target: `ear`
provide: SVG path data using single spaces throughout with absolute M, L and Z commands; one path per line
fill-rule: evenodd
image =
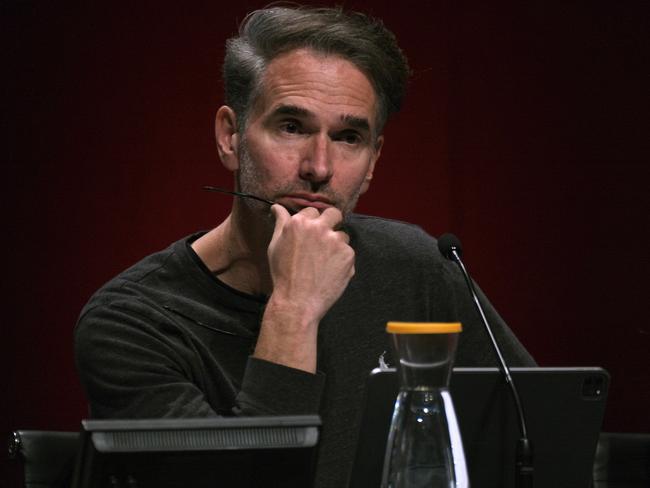
M 374 150 L 371 156 L 370 162 L 363 182 L 361 187 L 360 194 L 364 194 L 368 189 L 374 173 L 375 165 L 381 154 L 381 150 L 383 146 L 384 140 L 384 136 L 379 136 L 376 141 Z
M 231 171 L 235 171 L 239 168 L 238 150 L 238 146 L 240 135 L 238 131 L 236 114 L 230 107 L 223 105 L 217 112 L 215 120 L 215 134 L 218 153 L 224 167 Z

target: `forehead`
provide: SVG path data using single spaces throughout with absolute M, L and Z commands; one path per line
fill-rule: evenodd
M 351 62 L 339 56 L 322 54 L 306 49 L 299 49 L 280 55 L 269 63 L 262 80 L 260 95 L 257 101 L 255 112 L 259 115 L 270 112 L 282 105 L 297 106 L 324 117 L 329 116 L 366 118 L 374 123 L 377 107 L 377 98 L 373 86 L 364 73 Z

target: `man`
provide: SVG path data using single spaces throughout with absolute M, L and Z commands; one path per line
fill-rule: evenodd
M 229 40 L 224 67 L 227 103 L 216 112 L 217 151 L 224 166 L 234 173 L 236 189 L 276 202 L 273 206 L 249 199 L 235 199 L 229 217 L 210 232 L 195 234 L 138 263 L 104 286 L 82 311 L 75 335 L 78 368 L 95 417 L 105 418 L 245 415 L 320 414 L 323 419 L 316 486 L 344 487 L 352 466 L 363 390 L 368 373 L 389 348 L 384 326 L 387 320 L 464 322 L 456 364 L 464 366 L 495 365 L 494 357 L 457 270 L 437 253 L 435 240 L 411 225 L 351 214 L 359 196 L 368 189 L 383 143 L 382 129 L 389 114 L 399 109 L 409 68 L 393 37 L 380 23 L 359 14 L 346 14 L 338 9 L 302 9 L 272 8 L 252 13 L 243 23 L 239 37 Z M 532 364 L 532 359 L 489 305 L 487 310 L 506 355 L 513 364 Z

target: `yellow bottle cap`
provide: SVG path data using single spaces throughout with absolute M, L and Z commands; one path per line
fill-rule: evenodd
M 388 322 L 386 329 L 388 333 L 409 334 L 431 334 L 454 333 L 462 332 L 462 327 L 460 322 L 440 322 L 436 323 L 416 322 Z

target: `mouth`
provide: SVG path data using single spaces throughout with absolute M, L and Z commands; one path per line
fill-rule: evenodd
M 277 203 L 282 203 L 284 206 L 301 209 L 300 208 L 312 207 L 317 209 L 321 212 L 330 207 L 334 206 L 334 203 L 328 198 L 322 195 L 309 193 L 294 193 L 290 194 L 284 195 L 281 198 L 277 199 Z
M 279 198 L 275 200 L 269 200 L 253 194 L 237 191 L 228 190 L 224 188 L 211 186 L 204 186 L 202 190 L 232 195 L 237 197 L 254 200 L 265 203 L 270 206 L 277 203 L 286 208 L 292 215 L 298 212 L 303 208 L 311 207 L 318 209 L 321 214 L 325 209 L 336 205 L 330 199 L 324 196 L 317 194 L 302 192 L 283 195 Z

